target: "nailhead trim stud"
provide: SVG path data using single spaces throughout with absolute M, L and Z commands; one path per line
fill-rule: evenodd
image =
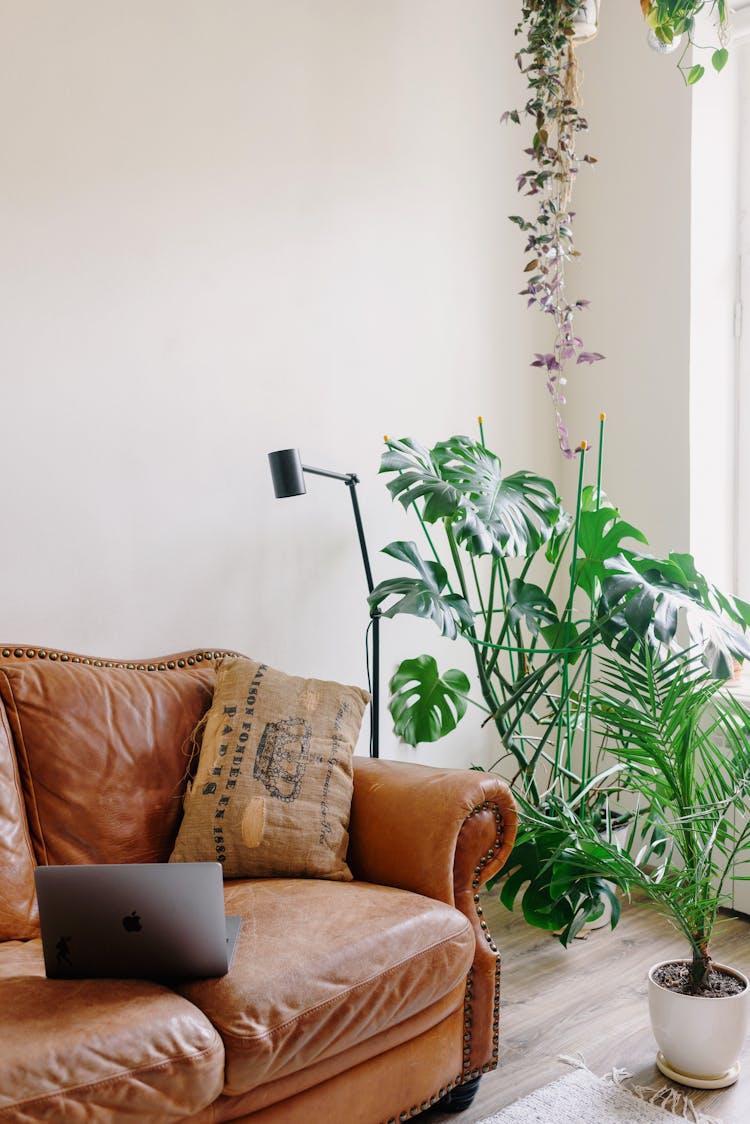
M 485 1063 L 482 1068 L 471 1068 L 471 1029 L 472 1011 L 473 967 L 469 970 L 464 1003 L 464 1041 L 462 1083 L 475 1079 L 491 1069 L 496 1068 L 498 1055 L 500 995 L 500 956 L 496 955 L 492 1029 L 493 1033 L 492 1065 Z M 493 845 L 475 867 L 472 885 L 474 906 L 480 921 L 480 928 L 491 952 L 497 954 L 498 950 L 483 914 L 480 902 L 479 892 L 483 870 L 492 860 L 503 844 L 503 819 L 498 805 L 488 801 L 474 808 L 467 818 L 484 811 L 493 811 L 496 823 L 496 837 Z
M 219 660 L 226 657 L 236 657 L 240 654 L 233 651 L 215 650 L 197 651 L 183 658 L 155 663 L 136 663 L 117 660 L 104 660 L 81 656 L 61 651 L 29 648 L 28 649 L 3 647 L 0 651 L 0 657 L 7 660 L 21 660 L 48 659 L 52 662 L 68 662 L 101 668 L 118 668 L 151 672 L 172 670 L 200 664 L 205 661 Z

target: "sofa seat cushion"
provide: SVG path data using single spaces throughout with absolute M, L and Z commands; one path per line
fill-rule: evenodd
M 223 1048 L 217 1033 L 203 1014 L 182 997 L 156 983 L 134 980 L 48 980 L 45 975 L 41 944 L 40 940 L 0 943 L 0 1095 L 0 1124 L 26 1124 L 31 1121 L 94 1120 L 103 1124 L 147 1119 L 151 1124 L 179 1120 L 206 1107 L 220 1093 L 223 1083 Z
M 224 978 L 181 983 L 178 989 L 207 1015 L 222 1037 L 226 1056 L 224 1093 L 238 1095 L 373 1039 L 382 1031 L 435 1005 L 437 1019 L 446 1017 L 438 1002 L 463 982 L 474 958 L 475 939 L 468 920 L 453 907 L 401 890 L 364 883 L 344 883 L 306 879 L 277 879 L 225 884 L 226 912 L 244 917 L 231 970 Z

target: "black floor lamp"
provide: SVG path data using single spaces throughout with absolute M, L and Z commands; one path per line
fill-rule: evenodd
M 359 479 L 355 473 L 343 474 L 302 464 L 299 449 L 283 449 L 268 454 L 275 498 L 286 498 L 306 493 L 304 474 L 316 475 L 344 482 L 349 489 L 361 552 L 365 570 L 368 592 L 373 592 L 373 580 L 356 490 Z M 379 629 L 380 611 L 374 608 L 371 612 L 372 638 L 372 685 L 370 757 L 379 758 Z

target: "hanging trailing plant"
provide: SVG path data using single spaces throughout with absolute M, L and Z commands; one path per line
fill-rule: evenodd
M 569 298 L 566 291 L 566 265 L 578 255 L 573 235 L 572 191 L 580 164 L 595 164 L 593 156 L 577 154 L 577 137 L 589 127 L 580 111 L 579 76 L 574 45 L 577 21 L 585 14 L 586 0 L 524 0 L 521 18 L 515 32 L 526 40 L 515 56 L 519 67 L 526 78 L 529 96 L 523 109 L 507 111 L 501 119 L 516 123 L 531 122 L 533 130 L 531 144 L 523 150 L 531 162 L 517 178 L 518 191 L 536 200 L 536 213 L 531 219 L 518 214 L 509 217 L 526 236 L 524 274 L 527 281 L 521 295 L 553 321 L 553 341 L 549 351 L 536 353 L 531 365 L 545 371 L 547 389 L 554 405 L 556 429 L 561 450 L 568 459 L 574 456 L 562 411 L 566 403 L 567 374 L 570 364 L 591 364 L 604 358 L 600 352 L 587 350 L 574 325 L 575 315 L 589 304 L 588 300 Z
M 595 363 L 605 357 L 600 352 L 587 349 L 575 325 L 577 314 L 588 306 L 588 300 L 568 297 L 566 266 L 580 254 L 574 243 L 572 197 L 576 178 L 581 164 L 596 164 L 595 157 L 577 152 L 578 141 L 589 125 L 581 112 L 580 77 L 575 45 L 594 36 L 600 11 L 598 0 L 523 0 L 520 19 L 514 33 L 524 40 L 515 57 L 527 84 L 528 98 L 523 108 L 506 111 L 500 120 L 531 125 L 531 143 L 523 151 L 530 161 L 517 178 L 518 191 L 534 199 L 537 208 L 532 216 L 517 214 L 509 216 L 525 237 L 524 287 L 521 291 L 528 304 L 553 319 L 552 343 L 548 350 L 535 353 L 531 365 L 545 372 L 546 386 L 552 400 L 559 445 L 566 458 L 575 456 L 563 416 L 570 366 Z M 693 85 L 706 73 L 703 64 L 684 61 L 689 50 L 701 46 L 694 37 L 697 16 L 704 12 L 716 17 L 717 46 L 712 50 L 711 63 L 718 73 L 728 61 L 728 9 L 726 0 L 637 0 L 649 27 L 649 41 L 656 50 L 670 51 L 685 43 L 677 65 L 687 84 Z
M 648 41 L 652 48 L 662 53 L 669 53 L 684 45 L 677 64 L 679 70 L 688 85 L 693 85 L 702 78 L 706 68 L 698 62 L 691 64 L 684 61 L 689 50 L 695 47 L 702 48 L 694 39 L 696 17 L 705 11 L 715 17 L 718 46 L 711 48 L 711 65 L 719 73 L 727 63 L 729 55 L 726 45 L 729 37 L 728 16 L 726 0 L 640 0 L 641 8 L 649 28 Z

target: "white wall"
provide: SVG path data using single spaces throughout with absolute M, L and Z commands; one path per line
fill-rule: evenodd
M 739 298 L 738 251 L 739 209 L 739 47 L 732 43 L 729 63 L 718 78 L 710 68 L 693 92 L 691 180 L 692 197 L 691 256 L 690 506 L 691 544 L 698 564 L 722 589 L 738 591 L 735 552 L 737 497 L 736 479 L 737 399 L 737 342 L 735 338 L 735 306 Z M 710 29 L 704 28 L 702 42 L 710 42 Z
M 515 5 L 487 0 L 163 0 L 0 0 L 0 275 L 3 462 L 2 636 L 9 639 L 117 657 L 153 656 L 192 646 L 233 646 L 296 673 L 363 682 L 366 607 L 348 496 L 342 485 L 312 480 L 307 498 L 274 502 L 267 473 L 266 451 L 299 445 L 307 462 L 362 475 L 361 500 L 372 549 L 405 535 L 406 525 L 376 475 L 383 433 L 415 435 L 427 443 L 472 428 L 479 412 L 508 468 L 551 469 L 555 450 L 543 390 L 528 369 L 534 326 L 519 297 L 519 237 L 505 217 L 517 208 L 513 178 L 520 169 L 519 133 L 499 126 L 499 115 L 522 96 L 513 60 Z M 400 659 L 428 647 L 428 624 L 385 622 L 384 680 Z M 421 752 L 418 759 L 459 764 L 479 757 L 473 732 Z M 383 755 L 406 754 L 389 736 Z M 623 435 L 634 414 L 631 407 L 617 423 Z
M 736 352 L 732 321 L 737 293 L 738 67 L 736 48 L 730 51 L 730 63 L 719 77 L 712 71 L 709 51 L 696 56 L 707 68 L 699 85 L 687 90 L 675 67 L 675 56 L 662 57 L 648 50 L 638 5 L 606 4 L 599 38 L 579 52 L 584 71 L 585 111 L 591 126 L 587 147 L 600 161 L 593 172 L 582 172 L 577 191 L 581 286 L 593 305 L 580 322 L 588 346 L 606 353 L 606 361 L 585 372 L 573 411 L 582 431 L 594 431 L 598 410 L 607 412 L 604 484 L 626 518 L 647 533 L 654 553 L 691 550 L 700 568 L 723 589 L 734 589 Z M 711 43 L 714 33 L 704 26 L 698 40 Z
M 738 348 L 737 413 L 738 470 L 736 484 L 737 497 L 736 548 L 737 592 L 745 599 L 750 598 L 750 522 L 746 516 L 750 506 L 750 388 L 748 377 L 750 369 L 750 243 L 750 5 L 742 14 L 738 38 L 736 53 L 739 75 L 739 124 L 741 141 L 740 162 L 740 198 L 738 203 L 740 238 L 740 269 L 739 294 L 742 304 L 743 329 Z
M 599 411 L 607 413 L 603 484 L 626 518 L 647 533 L 655 553 L 690 549 L 689 375 L 690 371 L 690 165 L 691 96 L 675 69 L 673 58 L 658 56 L 647 48 L 645 27 L 638 4 L 604 3 L 599 37 L 579 51 L 583 72 L 584 111 L 590 125 L 586 148 L 600 163 L 581 172 L 577 189 L 578 241 L 581 252 L 579 296 L 591 298 L 592 305 L 579 322 L 587 347 L 605 353 L 606 361 L 581 370 L 572 413 L 583 436 L 595 438 Z

